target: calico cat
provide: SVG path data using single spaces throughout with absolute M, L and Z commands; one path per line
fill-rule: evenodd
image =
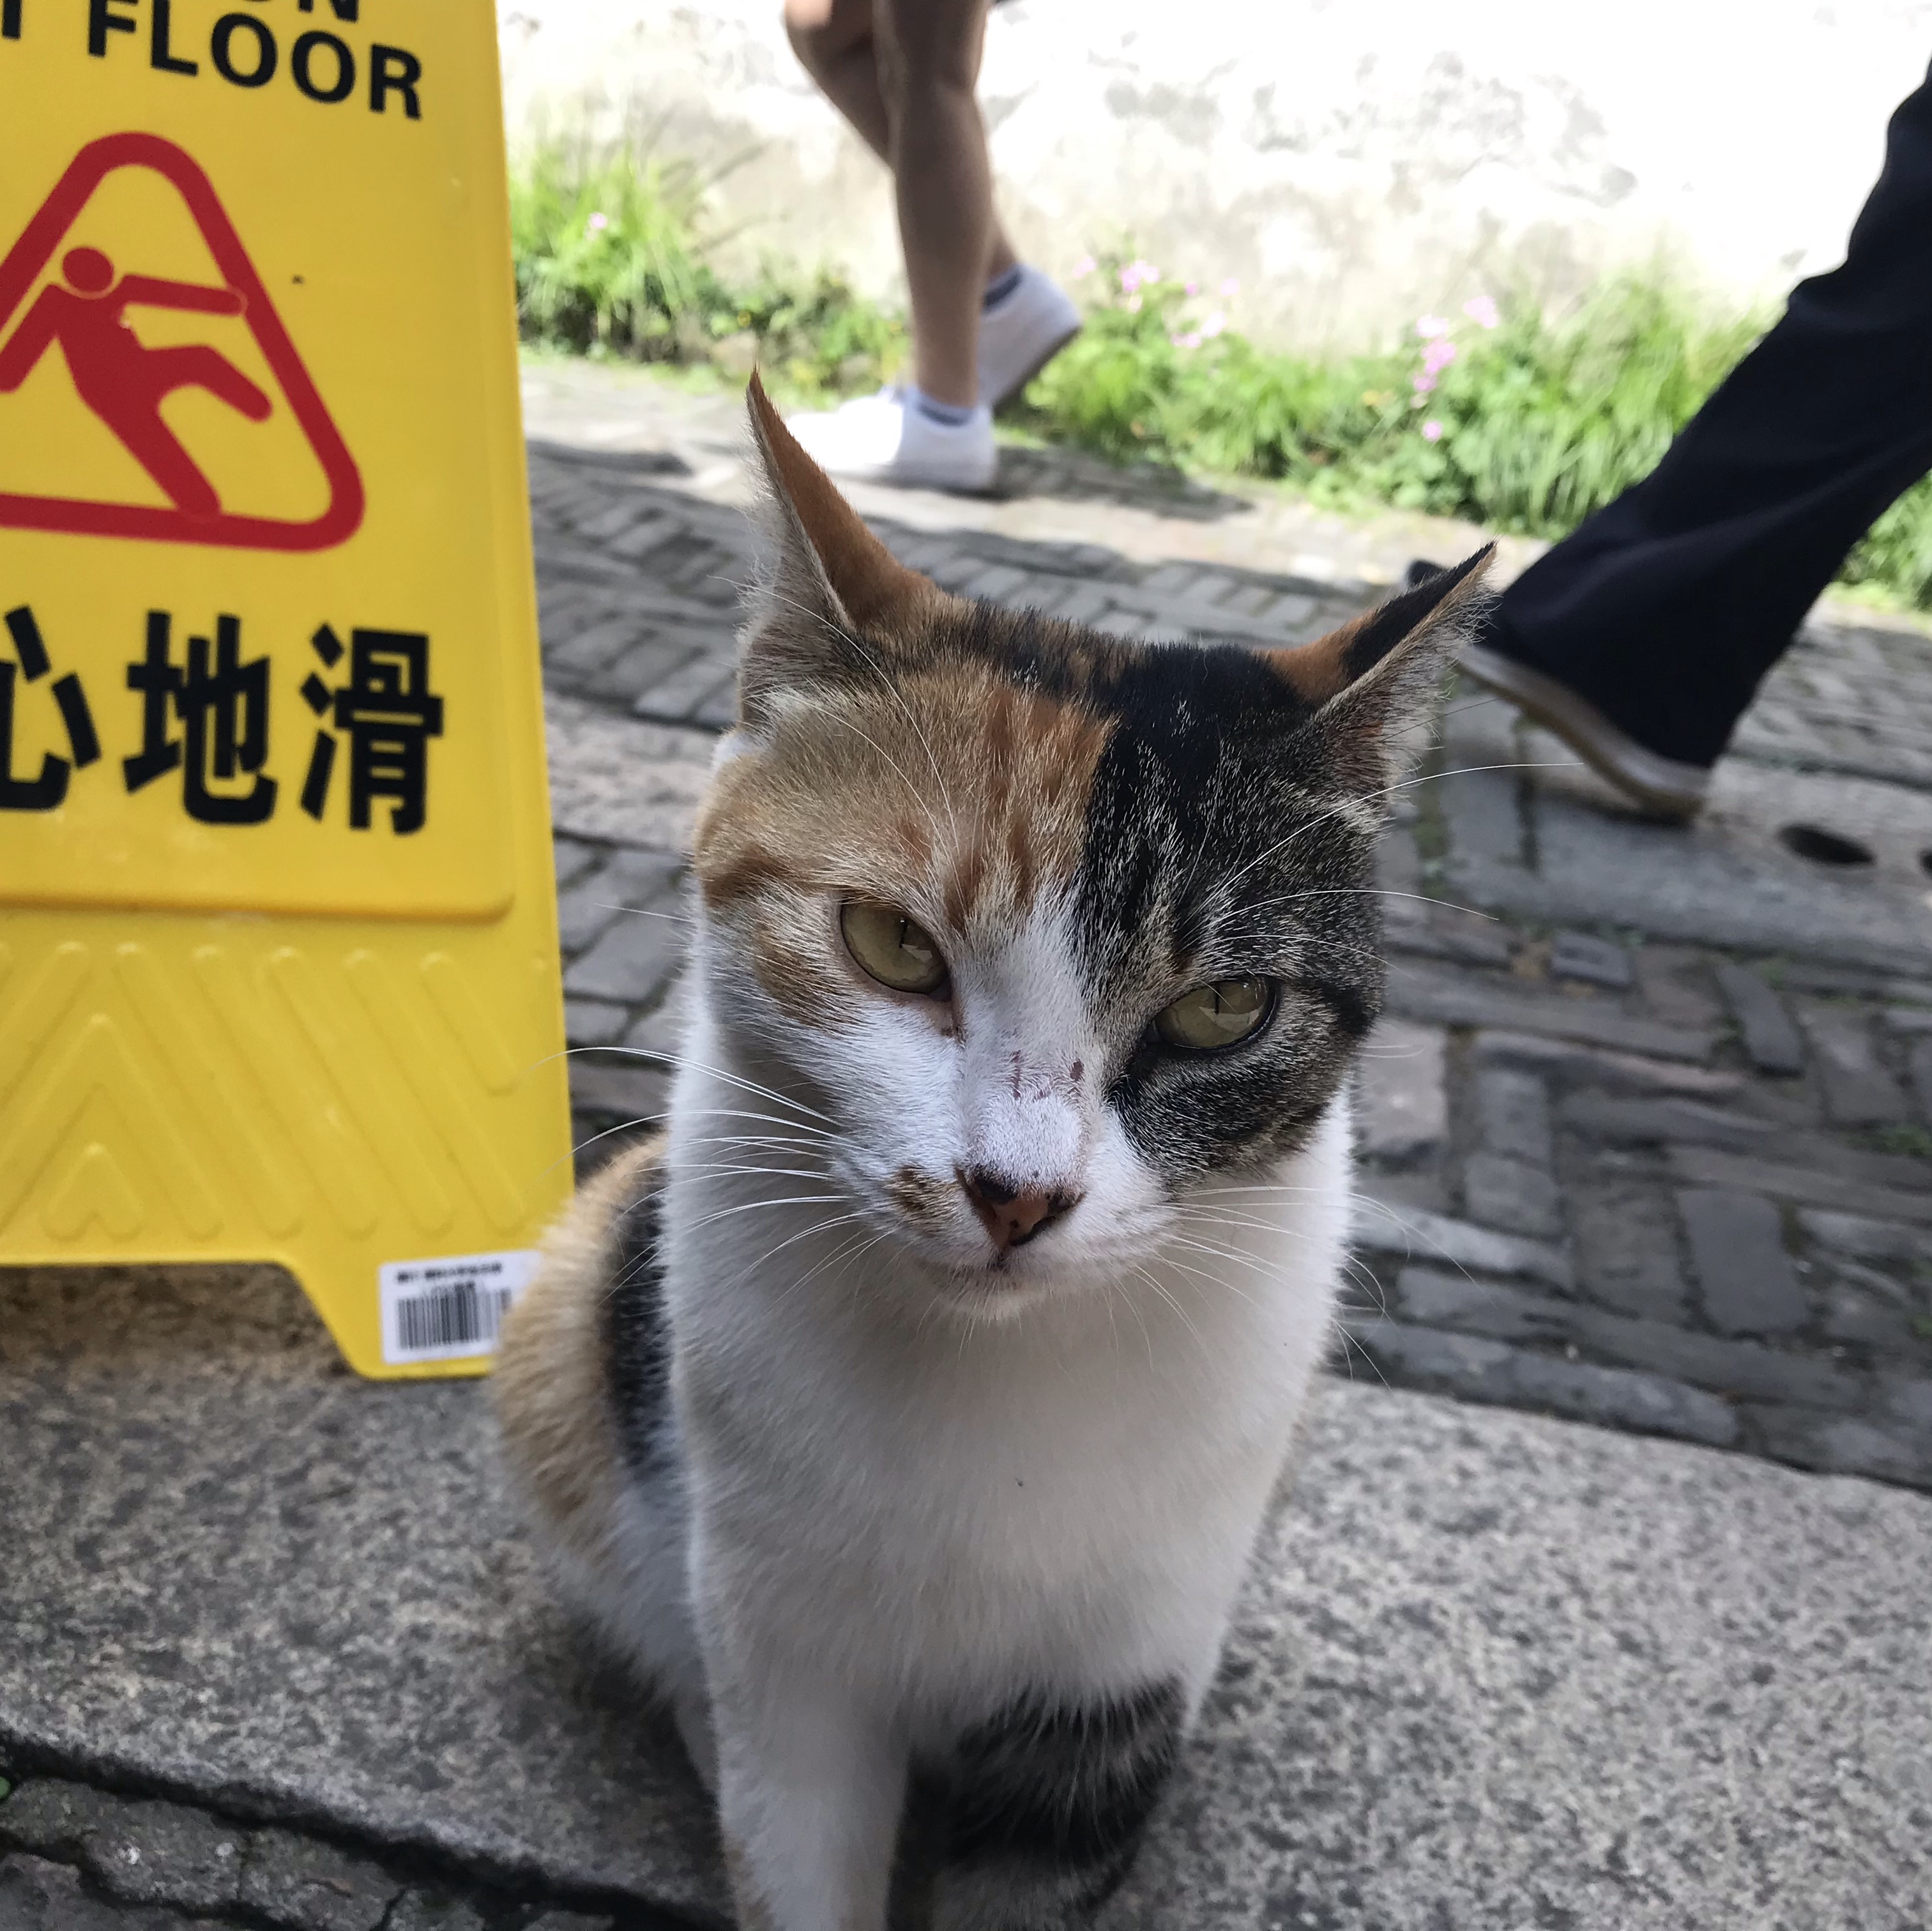
M 749 397 L 776 559 L 743 633 L 738 724 L 722 741 L 698 826 L 689 1024 L 664 1136 L 616 1159 L 579 1194 L 508 1326 L 496 1386 L 508 1450 L 566 1588 L 666 1698 L 717 1801 L 740 1922 L 750 1931 L 879 1931 L 909 1788 L 938 1795 L 931 1920 L 946 1931 L 1029 1931 L 1084 1923 L 1122 1878 L 1215 1666 L 1232 1602 L 1330 1333 L 1348 1217 L 1350 1057 L 1378 1012 L 1382 975 L 1372 853 L 1405 736 L 1428 715 L 1488 552 L 1301 649 L 1142 644 L 951 595 L 895 562 L 792 439 L 754 381 Z

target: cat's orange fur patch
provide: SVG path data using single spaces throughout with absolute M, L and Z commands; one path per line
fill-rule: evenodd
M 612 1531 L 621 1476 L 621 1451 L 610 1409 L 602 1305 L 613 1270 L 611 1252 L 617 1218 L 625 1206 L 650 1184 L 664 1149 L 660 1135 L 611 1161 L 578 1193 L 545 1237 L 538 1274 L 506 1320 L 492 1384 L 494 1399 L 513 1465 L 560 1545 L 573 1555 L 594 1558 L 603 1550 Z
M 990 665 L 954 656 L 916 637 L 894 640 L 892 688 L 827 685 L 772 715 L 746 754 L 724 765 L 700 810 L 695 845 L 697 874 L 710 910 L 746 925 L 760 981 L 784 1009 L 811 1024 L 832 1021 L 849 1000 L 850 973 L 824 906 L 842 896 L 868 897 L 902 907 L 941 941 L 980 946 L 1014 929 L 1042 898 L 1071 883 L 1082 853 L 1085 811 L 1110 724 L 1084 709 L 1014 685 Z M 944 599 L 934 631 L 967 607 Z

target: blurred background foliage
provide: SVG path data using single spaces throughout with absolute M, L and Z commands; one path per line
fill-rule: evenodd
M 1265 349 L 1243 335 L 1233 284 L 1204 287 L 1136 258 L 1124 246 L 1090 265 L 1076 285 L 1088 311 L 1085 330 L 1006 412 L 1015 427 L 1114 459 L 1283 481 L 1337 508 L 1394 505 L 1553 539 L 1645 475 L 1769 319 L 1716 315 L 1666 280 L 1627 274 L 1604 283 L 1570 313 L 1556 319 L 1508 290 L 1470 302 L 1456 316 L 1418 317 L 1414 337 L 1379 355 L 1318 358 Z M 711 369 L 740 380 L 756 365 L 788 401 L 822 402 L 875 388 L 898 373 L 908 346 L 904 316 L 857 294 L 836 274 L 767 258 L 753 271 L 727 275 L 716 266 L 730 239 L 706 228 L 704 179 L 683 163 L 622 153 L 591 157 L 554 145 L 534 154 L 512 178 L 512 231 L 520 327 L 529 341 L 578 353 Z M 1889 508 L 1847 561 L 1841 579 L 1908 607 L 1932 608 L 1932 481 L 1921 481 Z

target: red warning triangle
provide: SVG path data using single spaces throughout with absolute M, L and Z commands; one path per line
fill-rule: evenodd
M 361 524 L 365 502 L 358 470 L 206 174 L 184 149 L 156 135 L 131 132 L 101 137 L 82 148 L 0 262 L 0 396 L 17 387 L 46 353 L 61 351 L 81 400 L 107 427 L 169 499 L 169 508 L 0 492 L 0 526 L 296 552 L 326 549 L 345 541 Z M 145 349 L 120 319 L 126 307 L 137 304 L 242 317 L 322 469 L 330 494 L 322 514 L 302 522 L 231 513 L 160 415 L 159 405 L 176 388 L 202 387 L 254 421 L 266 420 L 274 405 L 256 384 L 212 346 Z M 63 258 L 61 281 L 48 280 L 23 313 L 15 313 L 104 179 L 124 168 L 147 169 L 162 175 L 179 193 L 215 262 L 224 285 L 214 288 L 122 274 L 99 249 L 75 248 Z

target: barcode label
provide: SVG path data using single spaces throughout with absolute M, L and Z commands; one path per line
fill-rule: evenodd
M 538 1257 L 533 1249 L 385 1264 L 378 1269 L 384 1362 L 399 1365 L 484 1356 L 495 1353 L 502 1322 L 533 1271 Z

